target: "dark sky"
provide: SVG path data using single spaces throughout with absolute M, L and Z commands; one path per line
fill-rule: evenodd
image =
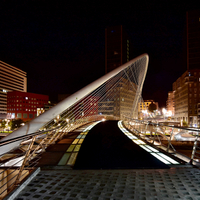
M 122 25 L 130 36 L 133 46 L 133 51 L 134 57 L 144 53 L 148 53 L 150 58 L 148 71 L 143 89 L 143 99 L 153 99 L 159 102 L 160 106 L 164 106 L 167 99 L 167 92 L 172 90 L 172 84 L 182 73 L 186 71 L 186 11 L 192 9 L 200 8 L 194 1 L 137 1 L 123 1 L 119 3 L 112 1 L 112 3 L 103 3 L 103 1 L 85 1 L 81 3 L 69 1 L 30 1 L 1 1 L 0 6 L 0 60 L 17 67 L 27 72 L 28 84 L 28 92 L 47 94 L 52 98 L 61 93 L 73 93 L 100 77 L 104 75 L 105 61 L 105 28 L 109 26 L 118 25 Z

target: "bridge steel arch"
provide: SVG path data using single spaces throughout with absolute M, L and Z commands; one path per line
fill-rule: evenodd
M 36 132 L 58 116 L 66 110 L 70 108 L 72 106 L 77 104 L 82 99 L 88 95 L 93 91 L 95 90 L 107 81 L 115 77 L 121 73 L 125 74 L 128 78 L 128 73 L 135 71 L 134 73 L 137 73 L 137 77 L 134 77 L 135 81 L 134 79 L 135 84 L 131 83 L 133 87 L 137 86 L 136 90 L 136 94 L 137 94 L 134 100 L 134 104 L 132 107 L 132 112 L 133 114 L 136 110 L 138 101 L 141 95 L 142 89 L 146 75 L 148 66 L 149 58 L 147 54 L 143 54 L 139 56 L 126 63 L 103 76 L 92 83 L 81 89 L 57 104 L 57 105 L 45 112 L 36 118 L 27 123 L 22 127 L 13 132 L 9 135 L 3 138 L 1 141 L 4 141 L 18 137 L 30 134 Z M 21 142 L 22 141 L 18 141 L 11 144 L 8 144 L 0 147 L 1 156 L 2 155 L 19 146 Z M 129 71 L 126 70 L 129 69 Z

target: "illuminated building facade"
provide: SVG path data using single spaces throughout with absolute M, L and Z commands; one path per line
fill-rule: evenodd
M 174 100 L 175 106 L 175 117 L 176 121 L 182 122 L 183 121 L 187 122 L 189 126 L 194 126 L 195 128 L 198 124 L 198 104 L 200 101 L 200 69 L 193 69 L 189 70 L 188 70 L 180 77 L 173 83 Z
M 198 116 L 197 118 L 198 122 L 198 127 L 200 127 L 200 103 L 197 104 L 197 110 L 198 108 L 197 112 Z
M 26 72 L 23 71 L 19 69 L 4 62 L 0 61 L 0 114 L 2 114 L 6 116 L 7 112 L 7 92 L 10 91 L 16 90 L 17 91 L 26 92 L 27 90 L 27 83 Z
M 107 87 L 112 88 L 107 91 L 107 97 L 105 101 L 100 101 L 99 104 L 99 110 L 98 108 L 99 113 L 106 115 L 113 115 L 117 117 L 122 117 L 123 115 L 130 116 L 131 116 L 131 112 L 133 111 L 133 107 L 134 99 L 136 95 L 136 90 L 134 90 L 138 87 L 133 83 L 129 82 L 128 83 L 126 79 L 122 78 L 114 88 L 113 88 L 108 85 Z M 109 95 L 110 93 L 114 94 L 113 96 Z M 112 82 L 109 83 L 112 84 Z M 134 84 L 134 89 L 133 87 Z
M 105 73 L 107 73 L 117 68 L 131 59 L 130 50 L 131 47 L 130 40 L 126 32 L 122 26 L 122 25 L 118 26 L 115 26 L 106 28 L 105 33 Z M 99 113 L 101 113 L 105 115 L 113 115 L 117 117 L 121 117 L 123 115 L 130 114 L 133 108 L 133 101 L 135 97 L 136 86 L 133 82 L 132 85 L 129 82 L 127 85 L 127 80 L 123 79 L 122 78 L 115 88 L 111 87 L 110 82 L 107 86 L 107 88 L 111 88 L 113 89 L 106 89 L 107 91 L 107 97 L 105 101 L 103 101 L 99 102 Z M 109 94 L 111 93 L 113 92 L 116 94 L 110 98 Z M 133 85 L 135 85 L 135 89 L 134 90 Z
M 171 112 L 172 116 L 174 116 L 174 93 L 175 92 L 172 91 L 168 92 L 168 96 L 166 104 L 167 112 Z
M 147 110 L 148 112 L 148 108 L 151 103 L 155 104 L 158 111 L 159 107 L 158 106 L 158 102 L 154 102 L 153 100 L 145 100 L 142 102 L 138 103 L 138 113 L 142 113 L 140 112 Z
M 110 27 L 106 28 L 105 33 L 105 73 L 107 73 L 118 67 L 127 62 L 130 60 L 130 41 L 125 30 L 121 27 L 123 26 L 112 26 L 114 27 Z
M 37 110 L 37 116 L 38 116 L 50 109 L 56 105 L 56 103 L 52 103 L 51 101 L 48 101 L 48 104 L 44 104 L 44 107 L 38 107 Z
M 85 117 L 95 115 L 99 114 L 98 113 L 98 102 L 99 98 L 96 96 L 90 96 L 90 95 L 86 98 L 82 98 L 84 99 L 80 101 L 77 106 L 78 109 L 74 112 L 76 117 L 76 118 L 80 118 L 84 116 Z M 85 105 L 89 105 L 88 106 L 86 109 Z
M 68 118 L 72 118 L 74 122 L 74 120 L 80 119 L 84 117 L 90 117 L 88 116 L 98 115 L 98 100 L 100 99 L 96 96 L 89 95 L 85 98 L 84 98 L 78 102 L 74 105 L 74 108 L 69 108 L 65 114 L 67 117 Z
M 193 69 L 200 69 L 200 10 L 190 10 L 192 11 L 188 11 L 186 16 L 187 22 L 187 68 L 188 70 Z
M 37 115 L 37 108 L 40 108 L 40 110 L 44 109 L 44 105 L 47 104 L 48 104 L 49 98 L 49 96 L 45 95 L 31 93 L 25 92 L 15 91 L 11 91 L 13 92 L 7 92 L 7 114 L 8 118 L 12 119 L 17 118 L 25 120 L 23 121 L 28 121 L 36 117 Z

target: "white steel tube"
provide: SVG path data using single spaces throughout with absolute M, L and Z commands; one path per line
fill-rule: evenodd
M 28 134 L 38 131 L 39 129 L 51 120 L 57 117 L 58 115 L 71 106 L 90 93 L 96 89 L 101 85 L 116 75 L 121 71 L 125 69 L 129 66 L 133 64 L 143 58 L 146 58 L 145 69 L 142 82 L 140 86 L 142 87 L 143 85 L 147 70 L 147 69 L 149 58 L 147 54 L 143 54 L 139 56 L 126 63 L 110 72 L 92 83 L 81 89 L 75 93 L 65 99 L 53 107 L 36 118 L 25 124 L 25 126 L 21 127 L 7 136 L 2 139 L 1 141 L 9 140 L 10 139 Z M 18 146 L 21 142 L 22 141 L 18 141 L 16 142 L 11 144 L 5 145 L 0 147 L 0 153 L 1 155 L 9 151 Z

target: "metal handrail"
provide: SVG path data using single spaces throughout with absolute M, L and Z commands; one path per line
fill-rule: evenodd
M 3 141 L 0 141 L 0 146 L 3 146 L 14 142 L 26 139 L 29 139 L 31 137 L 40 135 L 44 133 L 58 129 L 60 127 L 55 127 L 57 128 L 46 130 L 40 131 L 33 133 L 29 133 L 31 134 L 21 136 L 14 138 Z
M 171 130 L 170 138 L 166 137 L 166 135 L 161 132 L 158 132 L 167 138 L 168 144 L 166 150 L 168 153 L 171 146 L 173 153 L 174 151 L 177 155 L 178 152 L 172 144 L 172 134 L 174 130 L 174 129 L 178 129 L 187 131 L 196 132 L 196 136 L 195 140 L 193 144 L 193 148 L 191 153 L 191 157 L 189 158 L 188 159 L 190 164 L 192 164 L 194 163 L 198 165 L 200 164 L 200 156 L 197 154 L 200 154 L 200 144 L 199 137 L 200 129 L 196 129 L 183 127 L 169 125 L 165 125 L 158 123 L 151 122 L 149 121 L 134 119 L 131 118 L 126 116 L 123 116 L 124 121 L 127 121 L 126 125 L 129 129 L 132 128 L 133 130 L 133 125 L 131 125 L 131 122 L 136 122 L 134 123 L 140 124 L 140 129 L 141 127 L 141 125 L 147 125 L 144 129 L 146 129 L 149 124 L 150 125 L 155 128 L 156 127 L 161 127 L 170 128 Z M 134 128 L 137 133 L 137 135 L 141 134 L 141 130 L 139 130 L 139 127 L 136 127 Z M 159 134 L 158 133 L 156 130 L 155 131 L 155 132 L 153 140 L 153 145 L 155 141 L 155 135 Z M 163 143 L 162 146 L 164 146 Z M 181 154 L 180 152 L 179 154 Z M 145 132 L 146 134 L 146 131 Z
M 34 170 L 37 165 L 40 158 L 41 153 L 47 148 L 47 146 L 62 138 L 66 134 L 81 126 L 91 122 L 101 120 L 102 118 L 113 119 L 113 116 L 97 115 L 93 116 L 88 116 L 83 119 L 79 119 L 73 123 L 73 126 L 59 126 L 52 129 L 44 130 L 39 131 L 25 135 L 13 138 L 8 140 L 0 141 L 0 146 L 4 146 L 9 144 L 13 144 L 13 148 L 12 150 L 1 155 L 0 168 L 0 200 L 3 196 L 3 198 L 11 191 L 20 184 L 21 181 L 33 170 Z M 22 149 L 23 146 L 25 146 L 25 151 L 21 153 L 15 153 L 15 149 Z M 14 145 L 16 141 L 21 141 L 19 145 Z M 34 145 L 34 141 L 41 141 L 36 145 L 38 146 Z M 28 150 L 25 145 L 29 145 Z M 10 156 L 12 153 L 11 157 L 7 158 L 8 154 Z M 39 138 L 40 135 L 46 136 Z
M 160 123 L 155 123 L 151 121 L 140 120 L 131 118 L 126 116 L 122 116 L 125 117 L 127 119 L 131 120 L 129 121 L 133 121 L 133 120 L 138 122 L 141 123 L 153 125 L 158 125 L 164 127 L 175 128 L 185 130 L 191 131 L 200 132 L 200 129 L 197 129 L 185 127 L 176 126 L 168 125 L 164 125 Z

